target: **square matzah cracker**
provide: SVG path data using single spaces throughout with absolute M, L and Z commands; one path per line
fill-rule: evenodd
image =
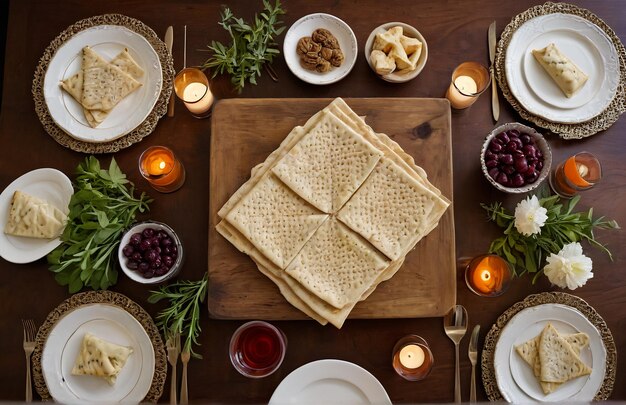
M 272 168 L 273 172 L 296 193 L 322 211 L 329 213 L 337 212 L 358 188 L 373 169 L 383 154 L 360 135 L 330 112 L 324 111 L 322 117 L 310 131 Z
M 226 220 L 241 232 L 255 247 L 280 268 L 285 268 L 315 231 L 327 217 L 297 195 L 271 174 L 266 174 L 237 204 L 226 216 Z
M 338 213 L 338 218 L 352 229 L 360 234 L 388 257 L 394 260 L 398 259 L 407 253 L 424 235 L 424 231 L 428 229 L 433 215 L 438 220 L 447 206 L 440 203 L 440 198 L 402 170 L 399 166 L 387 158 L 383 158 L 362 186 Z
M 339 309 L 351 302 L 356 302 L 384 270 L 389 265 L 389 260 L 372 248 L 356 234 L 340 222 L 332 218 L 321 225 L 286 269 L 287 273 L 307 289 L 334 307 Z

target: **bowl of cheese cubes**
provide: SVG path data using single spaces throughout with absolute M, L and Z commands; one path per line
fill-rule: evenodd
M 379 26 L 372 31 L 366 42 L 364 52 L 368 63 L 374 72 L 385 81 L 396 83 L 404 83 L 417 77 L 424 67 L 428 57 L 428 50 L 426 41 L 419 31 L 412 26 L 401 22 L 389 22 Z

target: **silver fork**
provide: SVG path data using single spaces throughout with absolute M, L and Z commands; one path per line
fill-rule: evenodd
M 178 358 L 180 351 L 180 335 L 181 334 L 177 333 L 171 336 L 166 340 L 166 344 L 168 356 L 168 361 L 172 368 L 171 380 L 170 395 L 170 405 L 176 405 L 177 403 L 176 389 L 177 385 L 177 364 Z
M 187 367 L 190 360 L 191 356 L 190 352 L 184 349 L 181 354 L 181 361 L 183 365 L 182 380 L 181 384 L 180 405 L 188 405 L 188 394 L 187 371 Z
M 34 321 L 31 319 L 26 320 L 22 320 L 24 336 L 23 341 L 23 347 L 25 352 L 26 364 L 26 385 L 25 402 L 32 402 L 32 394 L 31 371 L 31 356 L 35 348 L 35 342 L 37 331 Z
M 470 390 L 470 403 L 476 403 L 476 367 L 478 355 L 478 338 L 480 330 L 480 325 L 476 325 L 473 330 L 471 335 L 470 342 L 468 349 L 468 355 L 470 362 L 472 366 L 471 381 Z
M 461 403 L 460 377 L 459 344 L 466 332 L 468 320 L 466 309 L 461 305 L 456 305 L 444 316 L 444 330 L 447 336 L 452 340 L 455 345 L 455 403 Z

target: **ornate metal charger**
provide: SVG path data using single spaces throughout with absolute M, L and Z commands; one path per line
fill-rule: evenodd
M 601 19 L 589 11 L 571 4 L 548 2 L 542 5 L 535 6 L 514 17 L 510 23 L 506 26 L 499 40 L 495 58 L 496 78 L 505 98 L 523 118 L 558 135 L 564 139 L 579 139 L 593 135 L 608 128 L 615 123 L 622 113 L 626 112 L 626 49 L 614 31 Z M 612 41 L 618 53 L 620 68 L 620 79 L 615 96 L 609 106 L 600 114 L 588 121 L 574 124 L 555 123 L 534 115 L 524 109 L 511 92 L 506 79 L 505 68 L 505 57 L 507 49 L 514 33 L 527 21 L 539 16 L 547 15 L 554 13 L 572 14 L 586 19 L 601 28 Z
M 38 331 L 36 339 L 36 346 L 32 357 L 33 377 L 35 388 L 43 400 L 52 400 L 44 379 L 41 365 L 43 348 L 53 326 L 66 314 L 82 306 L 97 303 L 111 304 L 121 308 L 133 316 L 143 327 L 150 338 L 154 348 L 155 358 L 155 369 L 152 384 L 147 395 L 142 402 L 157 402 L 162 394 L 167 374 L 167 360 L 164 345 L 158 329 L 149 314 L 139 305 L 124 295 L 109 291 L 91 291 L 73 295 L 48 314 L 45 321 Z
M 612 392 L 616 377 L 617 357 L 617 352 L 613 337 L 607 325 L 603 319 L 585 300 L 569 294 L 560 292 L 547 292 L 531 295 L 512 306 L 501 315 L 486 336 L 482 354 L 481 364 L 483 385 L 490 401 L 504 401 L 497 385 L 494 367 L 494 359 L 495 349 L 501 333 L 509 321 L 518 313 L 524 309 L 535 306 L 549 303 L 562 304 L 575 308 L 583 314 L 597 329 L 600 333 L 607 353 L 605 377 L 602 385 L 594 397 L 595 401 L 607 400 Z
M 57 36 L 46 49 L 40 60 L 34 75 L 32 91 L 36 112 L 47 133 L 60 144 L 73 150 L 86 153 L 111 153 L 116 152 L 140 141 L 154 130 L 159 120 L 167 111 L 168 102 L 172 91 L 174 74 L 173 60 L 164 43 L 151 28 L 140 21 L 120 14 L 106 14 L 81 20 L 70 26 Z M 46 104 L 43 91 L 44 77 L 49 64 L 56 51 L 70 38 L 77 33 L 84 30 L 99 25 L 120 25 L 138 33 L 146 39 L 158 54 L 163 73 L 163 80 L 161 92 L 155 106 L 145 120 L 131 132 L 113 141 L 100 143 L 91 143 L 78 140 L 73 138 L 56 125 L 51 116 Z

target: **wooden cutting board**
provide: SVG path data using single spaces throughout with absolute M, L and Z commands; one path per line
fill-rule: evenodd
M 209 270 L 208 304 L 210 316 L 219 319 L 251 319 L 284 320 L 307 319 L 306 315 L 293 307 L 283 298 L 275 284 L 261 274 L 248 256 L 240 252 L 214 229 L 220 219 L 216 213 L 228 199 L 250 176 L 251 168 L 264 161 L 269 154 L 276 149 L 293 127 L 304 124 L 311 116 L 329 104 L 333 99 L 227 99 L 219 102 L 213 109 L 210 162 L 210 200 L 208 262 Z M 349 318 L 396 318 L 441 316 L 455 304 L 456 296 L 455 235 L 453 210 L 451 205 L 440 221 L 438 227 L 420 241 L 414 250 L 408 254 L 402 267 L 392 279 L 379 285 L 374 293 L 354 308 Z M 367 98 L 363 99 L 345 99 L 348 105 L 376 131 L 389 135 L 426 170 L 429 179 L 448 199 L 453 200 L 452 155 L 449 102 L 444 99 L 392 98 Z

